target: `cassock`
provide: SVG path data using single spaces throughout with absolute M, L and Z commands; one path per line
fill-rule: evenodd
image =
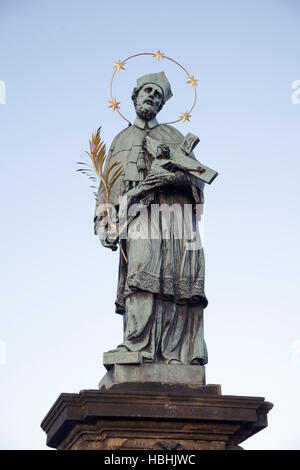
M 203 331 L 203 309 L 208 305 L 204 290 L 205 268 L 203 249 L 200 242 L 196 206 L 203 204 L 203 182 L 184 172 L 178 172 L 177 184 L 169 184 L 153 191 L 152 203 L 129 226 L 127 238 L 121 241 L 128 260 L 127 263 L 120 253 L 116 307 L 116 312 L 124 315 L 124 340 L 121 346 L 130 351 L 140 351 L 145 361 L 153 361 L 169 363 L 200 364 L 207 364 L 207 352 Z M 108 154 L 105 172 L 115 161 L 122 164 L 123 172 L 112 188 L 109 202 L 118 210 L 121 198 L 145 179 L 153 161 L 153 157 L 143 150 L 143 142 L 147 134 L 175 151 L 184 138 L 180 132 L 169 125 L 159 124 L 156 118 L 146 122 L 138 117 L 134 124 L 120 132 L 113 141 Z M 104 186 L 100 185 L 97 197 L 95 216 L 95 232 L 101 219 L 105 195 Z M 170 207 L 170 211 L 159 211 L 163 207 Z M 188 157 L 196 159 L 192 152 Z

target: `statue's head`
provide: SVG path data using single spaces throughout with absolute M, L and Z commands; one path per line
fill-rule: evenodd
M 141 118 L 147 120 L 153 119 L 162 108 L 167 100 L 172 97 L 172 93 L 169 82 L 163 71 L 159 73 L 149 74 L 145 75 L 137 80 L 137 87 L 133 89 L 132 97 L 137 115 Z

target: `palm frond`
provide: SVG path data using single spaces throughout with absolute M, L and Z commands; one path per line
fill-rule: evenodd
M 81 166 L 77 170 L 88 177 L 92 181 L 100 184 L 101 180 L 105 187 L 105 192 L 108 197 L 113 186 L 122 173 L 123 167 L 120 162 L 114 162 L 104 173 L 104 167 L 106 160 L 106 146 L 100 135 L 101 131 L 101 125 L 92 136 L 89 142 L 89 151 L 85 151 L 83 155 L 81 155 L 81 160 L 76 163 Z M 112 170 L 117 169 L 118 166 L 120 168 L 112 174 Z
M 116 181 L 121 175 L 123 171 L 123 166 L 120 162 L 116 162 L 111 165 L 104 174 L 104 166 L 106 159 L 106 145 L 101 139 L 100 132 L 102 127 L 99 127 L 96 132 L 92 134 L 91 140 L 89 140 L 89 152 L 85 151 L 81 157 L 83 161 L 76 162 L 78 165 L 82 165 L 84 166 L 76 170 L 82 173 L 80 174 L 85 174 L 92 183 L 100 182 L 104 185 L 107 215 L 108 221 L 112 228 L 117 231 L 117 227 L 111 219 L 109 213 L 109 199 L 111 190 Z M 128 262 L 126 255 L 120 242 L 118 242 L 122 255 L 126 263 Z M 95 192 L 94 191 L 94 194 L 97 202 L 99 193 Z M 97 189 L 93 184 L 90 188 Z

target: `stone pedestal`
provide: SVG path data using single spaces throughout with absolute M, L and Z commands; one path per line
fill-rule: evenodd
M 83 390 L 78 394 L 61 394 L 44 419 L 41 425 L 47 436 L 47 446 L 62 450 L 177 450 L 215 450 L 238 449 L 240 443 L 267 426 L 267 413 L 273 406 L 260 397 L 251 397 L 222 395 L 220 385 L 196 385 L 165 384 L 153 382 L 143 383 L 139 382 L 106 384 L 99 390 Z
M 108 371 L 99 383 L 99 389 L 104 388 L 109 389 L 112 385 L 130 383 L 145 383 L 150 385 L 156 383 L 175 385 L 189 384 L 191 386 L 200 386 L 205 385 L 205 367 L 198 365 L 183 365 L 152 363 L 143 363 L 138 365 L 128 364 L 116 364 L 109 367 L 107 366 Z

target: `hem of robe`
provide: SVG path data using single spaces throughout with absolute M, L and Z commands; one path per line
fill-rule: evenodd
M 143 291 L 152 293 L 162 297 L 165 300 L 171 300 L 178 304 L 191 303 L 189 304 L 200 305 L 203 309 L 207 307 L 208 301 L 204 292 L 204 280 L 199 278 L 193 281 L 193 280 L 186 278 L 182 278 L 175 281 L 173 277 L 160 277 L 144 271 L 140 271 L 135 273 L 131 273 L 127 278 L 125 287 L 123 292 L 118 293 L 117 298 L 115 303 L 116 307 L 116 313 L 124 314 L 125 308 L 125 298 L 133 294 L 138 291 Z
M 165 363 L 169 363 L 173 361 L 183 364 L 197 363 L 204 366 L 208 361 L 206 344 L 204 339 L 203 324 L 203 309 L 194 304 L 175 304 L 169 300 L 165 301 L 161 296 L 152 296 L 148 299 L 150 308 L 145 310 L 141 311 L 141 319 L 139 313 L 139 298 L 144 299 L 149 298 L 139 294 L 135 300 L 127 298 L 129 304 L 125 306 L 129 310 L 127 314 L 131 313 L 127 318 L 126 326 L 124 330 L 124 340 L 121 346 L 131 351 L 139 351 L 143 358 L 152 362 Z M 137 323 L 138 318 L 141 320 Z

